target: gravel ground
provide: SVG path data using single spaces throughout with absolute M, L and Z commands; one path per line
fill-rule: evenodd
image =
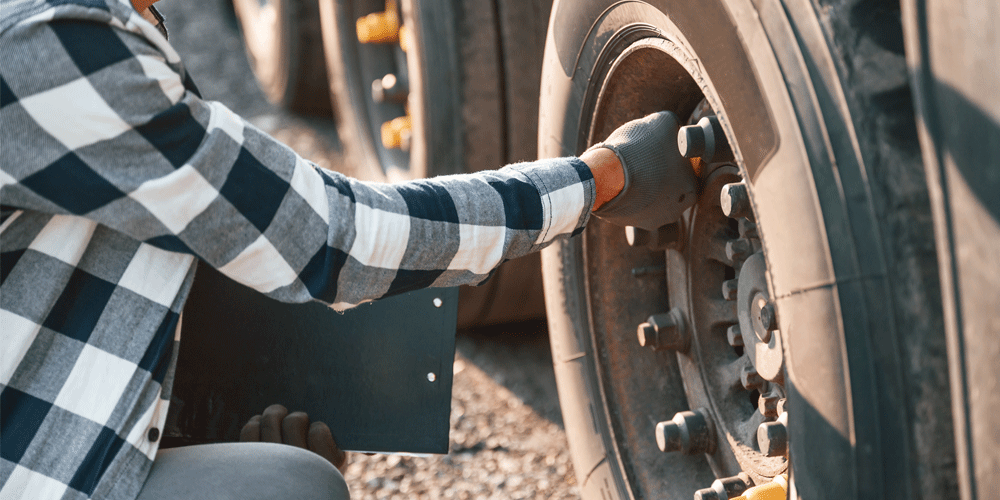
M 578 491 L 567 449 L 544 324 L 529 323 L 458 333 L 451 417 L 451 452 L 446 456 L 353 455 L 345 475 L 354 499 L 454 498 L 541 499 L 578 498 Z M 339 141 L 330 120 L 307 119 L 290 115 L 268 103 L 256 86 L 229 6 L 222 0 L 169 0 L 156 5 L 166 17 L 172 40 L 206 99 L 218 100 L 319 165 L 352 175 L 350 167 L 344 164 Z

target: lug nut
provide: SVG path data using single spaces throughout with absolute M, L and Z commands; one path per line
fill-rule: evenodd
M 683 126 L 679 129 L 677 141 L 680 154 L 686 158 L 702 157 L 706 149 L 706 142 L 714 139 L 707 139 L 705 131 L 697 125 Z
M 755 368 L 751 365 L 745 365 L 740 375 L 741 385 L 746 389 L 750 389 L 759 388 L 764 383 L 764 379 L 759 375 Z
M 393 74 L 386 74 L 383 78 L 372 81 L 372 97 L 374 101 L 379 103 L 390 102 L 401 104 L 406 103 L 409 91 L 407 83 L 404 79 L 400 78 Z
M 658 448 L 663 452 L 670 452 L 679 451 L 688 455 L 693 455 L 713 452 L 715 447 L 714 427 L 704 408 L 693 411 L 678 412 L 670 421 L 659 422 L 656 427 L 656 439 Z
M 753 251 L 753 247 L 750 241 L 746 239 L 741 238 L 739 239 L 731 240 L 726 243 L 726 255 L 729 260 L 735 264 L 736 263 L 741 262 L 751 255 Z
M 762 393 L 759 397 L 758 402 L 758 411 L 765 417 L 769 419 L 779 416 L 778 406 L 780 395 L 777 391 L 771 390 L 766 393 Z
M 696 125 L 684 126 L 679 129 L 677 141 L 678 149 L 681 155 L 687 158 L 699 157 L 707 163 L 732 159 L 733 155 L 718 119 L 714 116 L 702 117 Z
M 671 223 L 663 226 L 654 231 L 650 231 L 631 226 L 626 226 L 625 230 L 627 243 L 633 247 L 647 247 L 653 250 L 664 250 L 671 244 L 679 240 L 679 225 L 676 223 Z
M 722 294 L 725 299 L 731 301 L 736 300 L 737 296 L 738 288 L 738 279 L 731 279 L 723 281 L 722 286 Z
M 649 347 L 655 351 L 672 350 L 686 352 L 689 347 L 689 340 L 682 312 L 678 308 L 674 308 L 668 313 L 653 315 L 648 318 L 647 322 L 640 324 L 637 329 L 637 336 L 640 346 Z
M 731 325 L 727 330 L 727 340 L 729 344 L 734 347 L 739 347 L 744 345 L 744 343 L 740 329 L 739 324 Z
M 739 232 L 742 238 L 749 239 L 759 239 L 759 234 L 756 223 L 753 222 L 745 218 L 741 218 L 739 221 Z
M 720 192 L 720 204 L 723 212 L 727 217 L 734 218 L 744 218 L 752 216 L 752 210 L 746 184 L 744 182 L 725 184 Z
M 356 24 L 356 33 L 358 41 L 363 44 L 372 43 L 397 43 L 399 39 L 400 22 L 394 7 L 384 12 L 376 12 L 357 19 Z
M 769 457 L 787 456 L 788 443 L 787 420 L 787 413 L 783 413 L 776 421 L 763 423 L 758 427 L 757 434 L 758 445 L 762 454 Z
M 780 398 L 777 403 L 776 409 L 779 416 L 787 411 L 787 399 L 785 398 Z
M 401 148 L 409 141 L 409 137 L 412 126 L 411 118 L 408 114 L 407 116 L 398 117 L 382 124 L 381 129 L 381 137 L 383 145 L 386 149 Z
M 694 497 L 695 500 L 727 500 L 731 498 L 736 498 L 750 487 L 749 475 L 742 473 L 737 476 L 725 478 L 716 479 L 710 488 L 701 489 L 695 492 Z

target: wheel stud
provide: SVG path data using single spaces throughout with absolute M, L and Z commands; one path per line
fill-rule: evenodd
M 764 383 L 764 379 L 759 375 L 755 368 L 751 365 L 747 365 L 743 369 L 740 376 L 741 384 L 746 390 L 758 388 Z
M 746 184 L 744 182 L 725 184 L 721 190 L 720 199 L 720 204 L 723 212 L 727 217 L 734 218 L 743 218 L 752 216 L 752 210 Z
M 787 399 L 785 398 L 780 398 L 777 403 L 776 410 L 779 416 L 787 411 Z
M 694 497 L 695 500 L 727 500 L 731 498 L 735 498 L 739 496 L 750 487 L 749 477 L 744 472 L 738 475 L 726 478 L 716 479 L 710 488 L 701 489 L 695 492 Z
M 759 234 L 757 224 L 745 218 L 741 218 L 739 221 L 739 232 L 742 238 L 749 239 L 759 239 Z
M 731 301 L 736 300 L 737 296 L 738 288 L 738 279 L 732 279 L 723 281 L 722 286 L 722 291 L 723 297 L 727 300 Z
M 632 247 L 646 247 L 652 250 L 664 250 L 671 244 L 679 240 L 679 226 L 676 222 L 662 226 L 654 231 L 650 231 L 631 226 L 626 226 L 625 231 L 627 243 Z
M 762 454 L 769 457 L 787 456 L 788 435 L 787 428 L 787 413 L 783 413 L 776 421 L 763 423 L 758 427 L 757 434 L 758 445 Z
M 778 406 L 780 398 L 780 394 L 776 391 L 772 390 L 760 395 L 758 401 L 758 411 L 765 417 L 770 419 L 779 416 L 779 411 Z
M 735 264 L 741 262 L 751 255 L 753 247 L 750 241 L 746 239 L 741 238 L 739 239 L 731 240 L 726 243 L 726 255 L 729 260 Z
M 383 78 L 372 81 L 372 97 L 375 102 L 380 103 L 391 102 L 401 104 L 406 103 L 409 91 L 407 83 L 404 79 L 400 78 L 393 74 L 386 74 Z
M 770 342 L 771 332 L 777 329 L 776 311 L 773 302 L 769 301 L 761 307 L 759 317 L 764 331 L 762 336 L 759 335 L 761 342 Z
M 715 447 L 715 440 L 712 422 L 703 409 L 692 411 L 679 412 L 669 421 L 659 422 L 656 427 L 656 439 L 658 448 L 663 452 L 670 452 L 679 451 L 688 455 L 693 455 L 713 452 Z
M 682 312 L 676 308 L 667 313 L 652 315 L 647 321 L 639 325 L 637 329 L 637 338 L 641 346 L 650 348 L 655 351 L 672 350 L 687 352 L 689 345 L 689 340 Z
M 677 141 L 678 149 L 681 155 L 687 158 L 699 157 L 705 162 L 721 161 L 732 158 L 732 153 L 727 140 L 718 119 L 714 116 L 702 117 L 696 125 L 684 126 L 679 129 Z
M 729 344 L 734 347 L 739 347 L 744 345 L 744 343 L 740 329 L 739 324 L 731 325 L 727 330 L 727 340 Z

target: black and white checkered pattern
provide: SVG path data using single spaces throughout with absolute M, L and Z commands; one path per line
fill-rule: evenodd
M 135 498 L 155 455 L 169 397 L 181 309 L 191 284 L 196 260 L 201 259 L 230 277 L 276 299 L 293 302 L 319 300 L 340 308 L 417 288 L 482 282 L 500 262 L 537 250 L 556 239 L 579 232 L 586 223 L 595 194 L 589 168 L 576 158 L 520 164 L 497 171 L 391 185 L 363 183 L 317 168 L 217 103 L 202 101 L 164 35 L 135 12 L 127 0 L 32 0 L 5 2 L 0 12 L 0 186 L 0 325 L 0 498 Z

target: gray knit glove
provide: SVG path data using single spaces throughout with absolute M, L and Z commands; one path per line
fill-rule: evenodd
M 685 210 L 695 203 L 697 182 L 691 163 L 679 154 L 676 146 L 679 124 L 677 117 L 671 112 L 663 111 L 626 123 L 614 131 L 605 141 L 590 148 L 605 147 L 615 152 L 624 167 L 625 183 L 621 192 L 594 212 L 596 216 L 618 225 L 639 227 L 651 231 L 677 220 Z

